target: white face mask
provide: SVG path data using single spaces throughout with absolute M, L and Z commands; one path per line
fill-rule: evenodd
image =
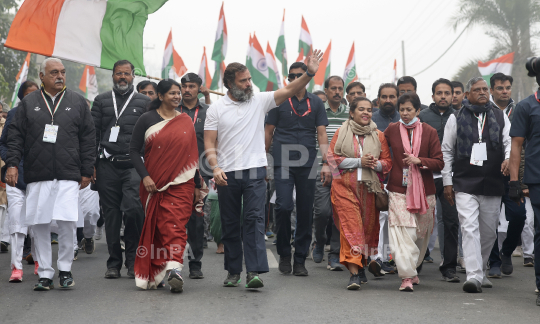
M 401 120 L 400 118 L 400 122 L 406 126 L 409 126 L 413 124 L 417 121 L 417 117 L 415 116 L 408 124 L 403 122 L 402 118 Z

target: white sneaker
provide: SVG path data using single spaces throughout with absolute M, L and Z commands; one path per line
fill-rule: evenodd
M 522 248 L 521 246 L 517 246 L 513 253 L 512 252 L 512 257 L 523 257 L 523 253 Z
M 325 245 L 324 250 L 326 252 L 330 252 L 331 246 L 329 245 Z
M 265 237 L 265 241 L 268 241 L 268 238 L 266 234 Z
M 100 227 L 98 227 L 96 228 L 96 232 L 94 236 L 95 241 L 96 240 L 100 240 L 102 237 L 103 232 L 103 228 L 104 226 Z

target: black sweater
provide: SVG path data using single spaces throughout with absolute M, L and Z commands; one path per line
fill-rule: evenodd
M 151 110 L 151 111 L 144 113 L 137 121 L 134 127 L 130 144 L 130 158 L 136 170 L 142 179 L 149 175 L 149 174 L 145 166 L 140 152 L 142 152 L 145 144 L 145 134 L 148 129 L 159 122 L 163 121 L 163 118 L 158 114 L 156 110 Z M 196 188 L 201 188 L 201 184 L 200 179 L 199 172 L 197 169 L 194 179 Z

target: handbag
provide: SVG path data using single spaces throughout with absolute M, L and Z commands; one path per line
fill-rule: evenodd
M 380 211 L 388 211 L 389 207 L 389 202 L 388 193 L 386 192 L 376 193 L 376 202 L 375 200 L 376 205 L 376 209 Z

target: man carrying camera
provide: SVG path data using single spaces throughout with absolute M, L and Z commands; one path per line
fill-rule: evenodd
M 540 157 L 540 88 L 536 92 L 518 103 L 515 110 L 510 132 L 511 140 L 510 168 L 509 197 L 520 204 L 525 202 L 524 196 L 529 196 L 530 198 L 535 217 L 534 225 L 535 227 L 534 244 L 535 252 L 535 270 L 537 293 L 540 288 L 540 180 L 540 166 L 536 162 Z M 535 76 L 538 84 L 540 85 L 540 61 L 534 57 L 527 61 L 526 67 L 529 72 L 528 76 Z M 523 181 L 528 187 L 528 190 L 522 190 L 521 183 L 519 180 L 519 171 L 521 156 L 521 150 L 526 140 L 525 153 L 525 169 Z M 540 295 L 537 296 L 536 305 L 540 307 Z
M 139 187 L 141 179 L 131 163 L 129 156 L 129 146 L 134 126 L 140 116 L 146 112 L 146 108 L 150 102 L 150 98 L 135 91 L 133 86 L 134 72 L 134 67 L 128 60 L 120 60 L 114 64 L 112 77 L 114 86 L 112 91 L 108 91 L 97 96 L 93 104 L 92 111 L 96 132 L 96 145 L 98 149 L 95 177 L 105 221 L 105 229 L 109 255 L 105 277 L 113 279 L 119 277 L 123 259 L 120 238 L 120 231 L 123 215 L 125 227 L 124 233 L 125 243 L 125 264 L 128 269 L 128 276 L 134 278 L 134 267 L 136 252 L 144 221 L 144 213 L 139 196 Z

